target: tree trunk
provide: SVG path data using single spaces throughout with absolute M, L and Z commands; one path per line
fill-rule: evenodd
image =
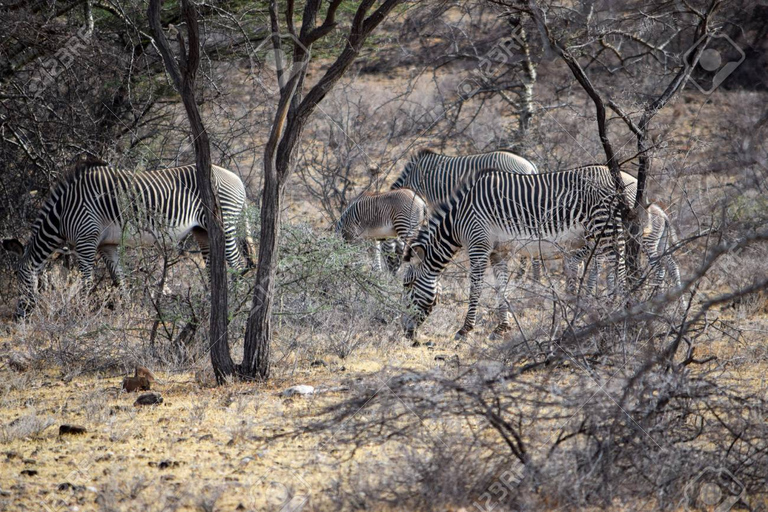
M 256 284 L 246 328 L 243 361 L 240 372 L 243 377 L 264 380 L 269 379 L 270 367 L 270 354 L 272 302 L 278 257 L 278 240 L 280 227 L 281 189 L 274 163 L 265 164 L 265 168 L 271 168 L 265 174 L 261 210 L 261 233 Z
M 230 355 L 227 332 L 228 305 L 224 234 L 220 206 L 211 183 L 211 163 L 210 142 L 197 107 L 194 89 L 196 73 L 199 66 L 200 54 L 199 29 L 196 10 L 189 0 L 182 0 L 181 9 L 187 25 L 188 51 L 185 47 L 183 38 L 178 34 L 181 59 L 181 67 L 175 60 L 160 25 L 160 0 L 151 0 L 148 9 L 148 19 L 165 66 L 177 90 L 180 94 L 190 123 L 196 157 L 196 181 L 201 201 L 206 213 L 206 227 L 208 234 L 210 251 L 208 265 L 211 293 L 210 328 L 210 350 L 212 365 L 219 385 L 225 382 L 226 377 L 234 373 L 235 367 Z
M 354 16 L 344 49 L 306 96 L 302 98 L 302 90 L 310 48 L 314 42 L 331 32 L 336 25 L 335 14 L 342 0 L 334 0 L 329 5 L 322 25 L 315 26 L 321 2 L 306 2 L 300 34 L 302 44 L 293 44 L 295 61 L 305 63 L 303 67 L 289 79 L 278 70 L 280 97 L 269 138 L 265 147 L 264 169 L 265 169 L 261 211 L 261 236 L 255 288 L 244 339 L 244 357 L 239 369 L 242 378 L 267 380 L 270 370 L 271 318 L 273 296 L 278 258 L 278 241 L 282 193 L 291 173 L 291 159 L 304 127 L 313 111 L 354 62 L 368 36 L 402 0 L 386 0 L 366 19 L 367 12 L 376 0 L 362 0 Z M 281 47 L 276 0 L 271 0 L 269 6 L 273 48 L 278 58 Z M 289 1 L 286 16 L 289 33 L 296 37 L 293 21 L 293 3 Z

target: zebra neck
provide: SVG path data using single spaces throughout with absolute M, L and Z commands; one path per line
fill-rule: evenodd
M 452 236 L 450 227 L 444 218 L 442 222 L 431 227 L 429 240 L 426 246 L 426 255 L 424 264 L 424 268 L 430 269 L 437 277 L 446 267 L 461 247 L 461 243 Z
M 26 245 L 21 262 L 21 266 L 35 272 L 39 272 L 43 267 L 47 259 L 52 255 L 55 250 L 60 248 L 64 242 L 64 235 L 61 229 L 61 223 L 62 197 L 69 185 L 60 183 L 52 193 L 50 198 L 46 201 L 38 217 L 33 225 L 32 234 Z

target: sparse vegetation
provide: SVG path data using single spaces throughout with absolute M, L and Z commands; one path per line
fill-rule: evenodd
M 324 75 L 338 78 L 286 147 L 270 165 L 280 168 L 274 290 L 270 290 L 270 380 L 244 382 L 232 375 L 217 387 L 209 357 L 210 283 L 195 243 L 122 249 L 128 279 L 124 290 L 113 288 L 103 263 L 98 259 L 94 290 L 85 290 L 70 254 L 47 263 L 37 306 L 24 320 L 14 320 L 17 256 L 0 250 L 0 506 L 4 510 L 518 510 L 768 510 L 768 406 L 766 178 L 768 174 L 767 6 L 763 0 L 714 0 L 602 2 L 423 1 L 398 3 L 363 42 L 344 76 L 327 73 L 342 53 L 359 5 L 369 4 L 368 14 L 386 3 L 344 1 L 326 28 L 330 2 L 197 2 L 202 56 L 194 92 L 214 161 L 235 171 L 248 186 L 251 236 L 260 242 L 264 191 L 265 150 L 281 96 L 270 59 L 270 3 L 287 49 L 295 45 L 285 11 L 290 4 L 298 38 L 307 7 L 320 6 L 314 28 L 322 27 L 300 80 L 302 95 L 283 94 L 289 120 Z M 441 298 L 418 333 L 420 348 L 402 339 L 402 277 L 373 272 L 367 244 L 346 244 L 332 232 L 340 213 L 359 193 L 386 191 L 413 152 L 426 148 L 452 155 L 511 148 L 547 172 L 607 161 L 592 98 L 578 78 L 578 63 L 606 109 L 605 134 L 623 171 L 648 173 L 644 196 L 663 205 L 679 233 L 680 243 L 670 248 L 681 267 L 684 284 L 655 295 L 639 285 L 622 298 L 609 298 L 604 274 L 595 296 L 566 294 L 561 260 L 547 261 L 540 280 L 514 271 L 507 287 L 514 329 L 499 340 L 487 339 L 495 324 L 493 276 L 488 272 L 476 330 L 464 341 L 453 341 L 468 302 L 468 257 L 460 252 L 441 277 Z M 38 210 L 56 182 L 87 154 L 131 170 L 195 161 L 188 121 L 150 36 L 145 3 L 76 1 L 0 5 L 0 198 L 0 235 L 26 240 Z M 226 319 L 233 360 L 242 359 L 247 321 L 254 310 L 256 270 L 229 273 Z M 120 383 L 137 365 L 152 368 L 163 404 L 140 407 Z M 187 34 L 176 2 L 164 3 L 159 22 L 176 56 L 176 31 Z M 694 51 L 702 36 L 734 68 L 710 91 L 712 55 Z M 686 69 L 693 74 L 647 122 L 647 138 L 638 127 L 649 106 Z M 86 434 L 59 436 L 63 424 L 84 426 Z M 649 270 L 647 258 L 640 258 L 640 277 Z

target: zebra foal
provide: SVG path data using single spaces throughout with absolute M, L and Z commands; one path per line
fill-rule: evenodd
M 427 205 L 421 197 L 410 189 L 400 189 L 376 194 L 366 192 L 353 201 L 343 212 L 336 226 L 336 231 L 348 242 L 364 239 L 376 240 L 376 250 L 374 260 L 374 269 L 381 271 L 381 240 L 397 239 L 395 243 L 401 246 L 416 230 L 424 220 L 427 214 Z M 393 274 L 399 268 L 399 259 L 391 252 L 387 254 L 387 267 Z

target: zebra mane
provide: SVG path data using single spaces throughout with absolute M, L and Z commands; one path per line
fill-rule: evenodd
M 438 153 L 431 149 L 427 148 L 424 148 L 419 150 L 415 158 L 418 159 L 428 155 L 433 155 L 438 154 Z
M 81 176 L 87 171 L 96 167 L 108 167 L 109 163 L 95 157 L 90 156 L 84 160 L 78 162 L 68 171 L 61 176 L 57 185 L 63 185 L 71 183 Z
M 491 167 L 482 169 L 476 173 L 465 176 L 458 187 L 448 200 L 444 201 L 434 208 L 432 213 L 419 231 L 414 237 L 412 244 L 425 244 L 431 232 L 439 227 L 453 208 L 464 198 L 479 179 L 488 174 L 496 172 L 504 172 Z

